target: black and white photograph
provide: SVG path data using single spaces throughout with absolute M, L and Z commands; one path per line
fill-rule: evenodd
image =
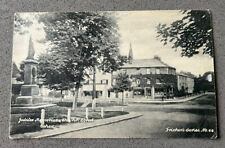
M 213 32 L 211 14 L 209 10 L 154 10 L 150 11 L 107 11 L 61 12 L 19 12 L 14 14 L 14 20 L 12 70 L 12 78 L 9 135 L 10 139 L 33 138 L 199 138 L 214 139 L 218 138 L 217 119 L 217 105 L 215 80 Z

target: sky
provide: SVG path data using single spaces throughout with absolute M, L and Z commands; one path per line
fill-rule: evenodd
M 177 72 L 183 71 L 192 73 L 196 75 L 203 74 L 208 71 L 214 71 L 213 64 L 213 60 L 210 56 L 206 55 L 199 54 L 190 58 L 181 56 L 179 51 L 176 52 L 175 49 L 171 48 L 172 45 L 169 44 L 165 46 L 156 38 L 157 34 L 156 27 L 159 23 L 164 24 L 169 24 L 183 17 L 183 15 L 178 11 L 173 11 L 120 11 L 116 12 L 117 22 L 119 27 L 120 39 L 120 53 L 123 55 L 128 55 L 131 43 L 132 46 L 134 59 L 148 59 L 152 58 L 156 55 L 161 56 L 161 60 L 171 66 L 175 67 Z M 49 46 L 46 44 L 42 44 L 36 41 L 43 39 L 45 35 L 43 28 L 43 25 L 38 23 L 34 16 L 35 13 L 25 13 L 21 16 L 28 19 L 32 19 L 34 23 L 29 29 L 29 33 L 24 35 L 14 34 L 13 45 L 13 61 L 18 65 L 26 58 L 28 51 L 28 45 L 30 36 L 32 36 L 36 53 L 35 56 L 36 57 L 41 53 L 45 51 Z

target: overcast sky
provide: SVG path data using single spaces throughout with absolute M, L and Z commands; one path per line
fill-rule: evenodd
M 183 71 L 190 72 L 196 75 L 202 74 L 208 71 L 213 71 L 213 59 L 209 56 L 200 54 L 196 56 L 189 58 L 180 56 L 180 52 L 175 52 L 175 50 L 171 48 L 171 45 L 164 46 L 157 38 L 156 27 L 159 23 L 168 24 L 183 17 L 178 11 L 121 11 L 116 13 L 118 20 L 118 24 L 121 37 L 120 51 L 122 55 L 128 55 L 130 43 L 132 44 L 134 59 L 147 59 L 152 58 L 156 55 L 160 56 L 162 60 L 169 65 L 175 67 L 177 70 L 177 72 Z M 13 41 L 13 60 L 18 64 L 27 57 L 29 38 L 31 33 L 32 36 L 36 53 L 37 58 L 38 54 L 46 50 L 48 47 L 47 45 L 38 43 L 37 40 L 44 38 L 45 34 L 42 28 L 42 25 L 35 21 L 34 20 L 34 24 L 29 28 L 30 34 L 29 34 L 21 35 L 15 34 Z M 34 13 L 27 13 L 22 16 L 34 19 L 35 20 L 34 16 L 33 18 Z

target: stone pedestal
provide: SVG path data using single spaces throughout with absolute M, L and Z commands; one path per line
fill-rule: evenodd
M 41 96 L 19 96 L 21 97 L 17 97 L 16 102 L 16 104 L 32 104 L 30 105 L 34 104 L 38 104 L 42 103 L 43 100 Z
M 38 85 L 22 85 L 21 90 L 21 95 L 24 96 L 28 96 L 39 95 L 39 89 Z
M 16 104 L 38 104 L 42 102 L 42 98 L 43 97 L 39 96 L 39 89 L 38 85 L 22 85 L 21 90 L 21 96 L 19 97 L 17 97 L 16 102 Z

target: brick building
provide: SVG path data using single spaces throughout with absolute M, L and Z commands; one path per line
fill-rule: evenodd
M 132 82 L 132 92 L 135 97 L 141 96 L 139 97 L 145 97 L 154 99 L 158 97 L 173 97 L 174 93 L 177 89 L 177 83 L 176 70 L 175 68 L 168 65 L 161 60 L 160 57 L 156 56 L 154 58 L 150 59 L 133 59 L 132 48 L 130 45 L 130 49 L 128 58 L 129 62 L 124 65 L 117 71 L 113 73 L 113 81 L 116 79 L 114 79 L 118 73 L 126 73 L 129 75 Z

